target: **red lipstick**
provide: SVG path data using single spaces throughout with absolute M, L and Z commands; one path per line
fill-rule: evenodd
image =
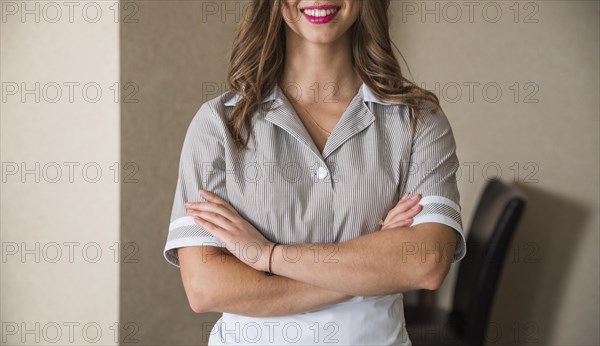
M 325 24 L 331 22 L 336 16 L 340 9 L 340 6 L 330 5 L 317 5 L 313 6 L 307 6 L 301 9 L 301 11 L 307 20 L 314 24 Z

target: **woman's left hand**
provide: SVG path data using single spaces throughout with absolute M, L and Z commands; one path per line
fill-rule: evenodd
M 206 190 L 200 190 L 201 196 L 205 198 L 207 202 L 194 202 L 186 203 L 186 209 L 187 215 L 192 216 L 195 222 L 221 241 L 231 253 L 243 262 L 255 269 L 261 271 L 267 271 L 268 267 L 269 253 L 274 243 L 268 240 L 251 224 L 240 216 L 236 210 L 228 203 L 216 195 Z

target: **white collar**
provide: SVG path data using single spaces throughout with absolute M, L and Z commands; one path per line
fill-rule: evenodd
M 277 99 L 277 85 L 275 85 L 272 91 L 262 102 L 263 103 Z M 236 92 L 229 100 L 224 103 L 225 106 L 234 106 L 241 97 Z
M 361 87 L 363 96 L 363 100 L 366 102 L 371 102 L 378 103 L 384 105 L 392 105 L 389 103 L 387 103 L 383 101 L 379 98 L 370 90 L 364 82 Z
M 370 90 L 364 82 L 361 86 L 362 95 L 365 102 L 371 102 L 378 103 L 384 105 L 389 105 L 391 104 L 383 101 L 379 98 Z M 278 95 L 277 84 L 276 84 L 272 91 L 262 102 L 263 103 L 277 99 Z M 223 104 L 226 106 L 234 106 L 241 97 L 237 94 L 236 94 Z

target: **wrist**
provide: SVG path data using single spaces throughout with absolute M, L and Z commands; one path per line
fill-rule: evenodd
M 272 255 L 271 262 L 271 272 L 275 275 L 280 275 L 281 277 L 283 271 L 285 271 L 286 251 L 289 251 L 289 247 L 295 245 L 292 245 L 277 243 Z
M 275 243 L 270 243 L 268 247 L 267 255 L 267 262 L 266 269 L 264 270 L 266 275 L 270 276 L 275 275 L 273 272 L 272 265 L 275 248 L 281 244 Z

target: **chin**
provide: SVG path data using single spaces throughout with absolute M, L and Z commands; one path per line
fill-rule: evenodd
M 334 42 L 340 38 L 339 35 L 329 34 L 325 34 L 321 32 L 322 33 L 315 33 L 307 34 L 303 35 L 303 39 L 314 44 L 329 44 Z

